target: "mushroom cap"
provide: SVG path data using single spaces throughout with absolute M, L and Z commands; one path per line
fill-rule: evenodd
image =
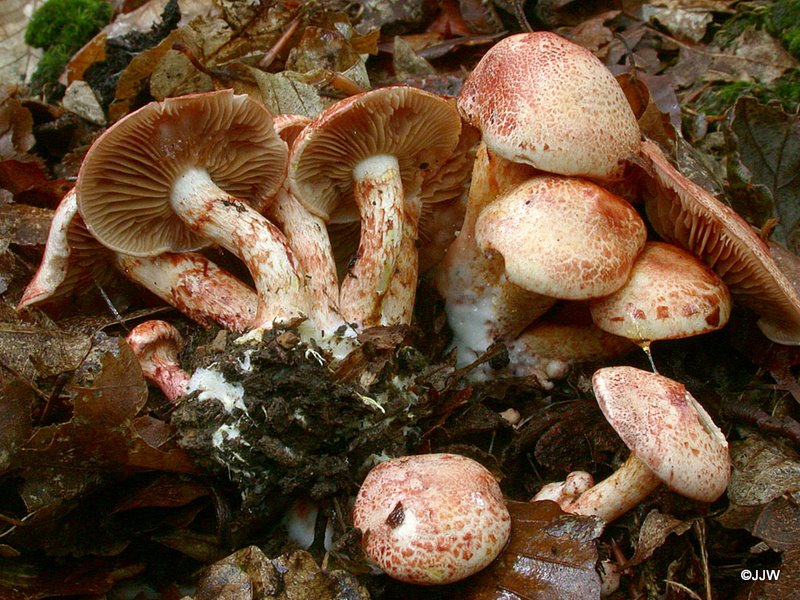
M 285 113 L 283 114 L 275 115 L 273 121 L 273 125 L 276 132 L 286 143 L 289 148 L 293 145 L 294 141 L 306 126 L 310 123 L 311 119 L 304 115 Z
M 620 288 L 625 283 L 635 258 L 646 242 L 646 229 L 642 220 L 629 204 L 597 185 L 588 181 L 555 176 L 543 175 L 531 178 L 485 208 L 478 218 L 475 229 L 477 243 L 484 252 L 494 251 L 502 255 L 508 280 L 529 291 L 556 298 L 580 300 L 607 295 Z
M 646 141 L 642 146 L 642 165 L 646 173 L 645 182 L 649 192 L 646 196 L 646 210 L 648 218 L 656 232 L 663 238 L 682 247 L 705 262 L 728 286 L 734 301 L 755 311 L 760 317 L 758 324 L 764 334 L 773 341 L 781 344 L 800 345 L 800 295 L 775 263 L 768 248 L 751 226 L 732 210 L 676 170 L 660 148 L 654 142 Z
M 411 583 L 427 585 L 448 583 L 460 580 L 484 568 L 499 554 L 510 534 L 510 517 L 497 482 L 489 471 L 472 459 L 452 454 L 429 454 L 392 459 L 378 465 L 370 471 L 360 489 L 355 502 L 353 517 L 354 525 L 363 531 L 362 544 L 367 554 L 391 577 Z
M 67 295 L 94 281 L 103 282 L 114 272 L 108 268 L 113 258 L 113 254 L 94 239 L 87 229 L 77 211 L 77 188 L 73 187 L 63 198 L 54 212 L 42 261 L 34 277 L 26 288 L 17 308 L 21 309 L 27 306 Z
M 718 276 L 701 261 L 679 247 L 661 242 L 648 242 L 634 264 L 629 278 L 625 285 L 611 295 L 591 301 L 590 306 L 593 322 L 605 331 L 637 341 L 684 338 L 717 330 L 727 323 L 731 310 L 730 294 L 727 287 Z
M 485 54 L 464 83 L 458 99 L 459 109 L 466 120 L 482 130 L 484 141 L 489 149 L 509 161 L 526 163 L 545 171 L 566 175 L 578 175 L 606 179 L 619 178 L 624 161 L 636 154 L 640 145 L 640 133 L 636 118 L 621 88 L 611 73 L 590 51 L 548 31 L 511 35 L 497 43 Z
M 731 466 L 726 439 L 707 413 L 682 384 L 657 374 L 626 366 L 602 368 L 592 376 L 593 388 L 600 408 L 608 421 L 635 456 L 664 483 L 679 494 L 703 502 L 712 502 L 724 493 L 729 481 Z
M 260 103 L 246 95 L 235 95 L 231 89 L 172 98 L 151 103 L 123 118 L 103 133 L 91 147 L 80 169 L 78 207 L 90 231 L 104 245 L 116 251 L 138 256 L 150 256 L 168 251 L 181 252 L 205 246 L 209 242 L 189 229 L 173 211 L 170 204 L 171 187 L 176 179 L 189 168 L 205 169 L 216 184 L 227 193 L 249 202 L 258 210 L 266 208 L 264 204 L 275 195 L 285 177 L 287 157 L 286 145 L 275 133 L 270 112 Z
M 381 154 L 395 155 L 399 164 L 403 185 L 411 190 L 418 189 L 422 180 L 452 153 L 458 142 L 461 124 L 458 112 L 451 102 L 423 90 L 404 86 L 394 86 L 370 91 L 342 100 L 316 116 L 294 142 L 290 159 L 289 180 L 292 192 L 309 211 L 327 222 L 331 220 L 342 222 L 350 215 L 358 215 L 352 192 L 353 169 L 362 159 Z M 335 213 L 344 211 L 345 215 L 337 217 Z
M 126 340 L 131 347 L 139 362 L 145 375 L 149 375 L 154 372 L 157 364 L 167 362 L 174 362 L 184 346 L 183 338 L 175 327 L 162 320 L 149 320 L 137 326 L 126 335 Z
M 508 344 L 508 349 L 511 356 L 533 355 L 537 357 L 572 362 L 605 361 L 622 355 L 637 347 L 630 340 L 607 332 L 598 327 L 592 321 L 586 302 L 565 302 L 541 318 L 530 324 L 515 340 Z

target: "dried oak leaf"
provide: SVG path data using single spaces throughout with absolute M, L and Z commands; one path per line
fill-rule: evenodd
M 497 559 L 488 567 L 456 588 L 459 592 L 452 596 L 467 600 L 508 600 L 522 598 L 534 598 L 542 600 L 573 598 L 598 598 L 600 594 L 600 579 L 596 569 L 598 557 L 595 541 L 603 531 L 603 523 L 597 518 L 563 513 L 554 501 L 528 502 L 507 501 L 512 520 L 511 538 Z
M 732 442 L 730 450 L 733 468 L 727 494 L 732 506 L 758 506 L 763 505 L 787 493 L 794 493 L 800 491 L 800 455 L 786 443 L 753 435 L 744 440 Z
M 5 242 L 22 246 L 38 246 L 43 247 L 46 242 L 50 227 L 53 211 L 49 209 L 39 208 L 23 204 L 0 204 L 0 236 Z
M 136 358 L 129 346 L 120 338 L 116 355 L 108 353 L 103 356 L 101 370 L 90 387 L 78 388 L 73 404 L 73 416 L 69 422 L 37 428 L 19 458 L 20 464 L 34 471 L 42 465 L 95 469 L 99 468 L 140 467 L 187 472 L 194 472 L 191 461 L 182 450 L 172 445 L 171 438 L 163 434 L 147 437 L 148 427 L 140 428 L 142 418 L 139 414 L 147 400 L 147 385 L 143 378 Z M 171 440 L 158 447 L 152 446 L 147 440 Z M 153 417 L 146 417 L 149 428 L 153 430 Z M 161 429 L 169 427 L 162 423 Z
M 633 566 L 641 564 L 651 557 L 654 551 L 665 543 L 667 537 L 673 533 L 681 535 L 691 528 L 691 522 L 687 522 L 662 513 L 654 509 L 649 512 L 641 526 L 638 539 L 633 557 L 625 566 Z
M 21 102 L 13 97 L 13 88 L 0 88 L 0 159 L 4 160 L 23 157 L 29 152 L 36 142 L 32 132 L 33 118 L 29 110 L 23 106 Z
M 761 217 L 753 223 L 761 228 L 769 218 L 780 217 L 774 232 L 774 238 L 796 253 L 800 252 L 800 116 L 787 114 L 777 106 L 759 104 L 754 98 L 743 97 L 739 99 L 734 107 L 725 132 L 728 146 L 728 166 L 729 178 L 739 200 L 735 208 L 744 210 L 746 217 L 753 215 Z M 754 197 L 761 199 L 756 206 L 748 206 L 743 204 Z

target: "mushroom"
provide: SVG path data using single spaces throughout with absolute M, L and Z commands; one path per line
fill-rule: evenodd
M 495 154 L 509 161 L 527 164 L 544 171 L 565 175 L 582 176 L 606 180 L 620 178 L 626 160 L 637 154 L 642 139 L 636 118 L 620 86 L 608 69 L 588 50 L 550 32 L 534 32 L 509 36 L 497 43 L 484 55 L 465 81 L 458 98 L 459 109 L 466 120 L 481 130 L 485 144 Z
M 190 376 L 181 367 L 178 361 L 178 354 L 182 351 L 184 344 L 182 337 L 175 327 L 162 320 L 151 320 L 138 325 L 127 335 L 126 340 L 136 356 L 144 376 L 158 386 L 169 401 L 174 402 L 186 393 Z
M 243 331 L 250 326 L 255 315 L 257 298 L 253 290 L 203 256 L 195 253 L 172 254 L 168 253 L 152 257 L 134 257 L 107 250 L 89 233 L 77 211 L 76 192 L 74 187 L 61 201 L 54 214 L 42 261 L 34 277 L 27 287 L 18 305 L 17 309 L 65 296 L 93 281 L 102 282 L 112 265 L 124 273 L 127 278 L 141 285 L 197 322 L 208 326 L 214 321 L 233 331 Z
M 324 221 L 304 208 L 292 194 L 288 188 L 288 181 L 285 181 L 265 214 L 281 229 L 305 274 L 312 301 L 311 313 L 313 322 L 322 329 L 321 335 L 329 334 L 347 325 L 339 313 L 339 285 L 331 244 Z M 291 147 L 295 139 L 310 121 L 307 116 L 284 114 L 275 116 L 274 125 L 276 133 Z
M 510 515 L 503 501 L 501 490 L 490 472 L 472 459 L 452 454 L 428 454 L 391 459 L 379 464 L 370 471 L 358 492 L 353 511 L 353 525 L 362 531 L 362 545 L 368 556 L 390 576 L 405 582 L 426 585 L 451 583 L 469 576 L 486 567 L 500 553 L 510 534 Z
M 556 305 L 553 309 L 527 327 L 518 337 L 508 343 L 509 362 L 515 376 L 524 376 L 535 375 L 542 367 L 548 380 L 563 378 L 573 363 L 606 361 L 624 354 L 636 347 L 628 339 L 607 332 L 596 326 L 592 321 L 587 302 L 566 301 Z
M 593 322 L 603 330 L 641 343 L 655 340 L 683 338 L 716 330 L 727 324 L 731 309 L 730 294 L 727 287 L 718 276 L 701 261 L 679 247 L 661 242 L 648 242 L 634 264 L 630 277 L 623 287 L 612 294 L 589 302 Z
M 342 100 L 321 113 L 302 132 L 292 147 L 289 171 L 290 188 L 295 196 L 308 210 L 326 221 L 340 222 L 358 211 L 361 221 L 360 244 L 356 260 L 342 281 L 340 303 L 346 321 L 364 325 L 409 323 L 417 285 L 418 255 L 415 246 L 418 235 L 418 223 L 422 209 L 419 188 L 427 172 L 434 170 L 452 153 L 458 141 L 461 124 L 456 108 L 444 99 L 415 88 L 398 86 L 378 89 Z M 385 301 L 395 296 L 389 305 Z
M 768 247 L 749 224 L 733 211 L 676 170 L 657 144 L 647 140 L 642 146 L 640 163 L 645 172 L 644 183 L 648 189 L 645 204 L 648 218 L 656 232 L 667 241 L 679 245 L 705 262 L 729 286 L 734 302 L 751 309 L 760 316 L 758 324 L 763 333 L 771 340 L 780 344 L 800 345 L 800 296 L 772 259 Z
M 136 256 L 153 256 L 167 251 L 182 252 L 216 242 L 243 260 L 253 277 L 258 296 L 255 327 L 267 327 L 276 322 L 290 322 L 309 313 L 309 300 L 302 272 L 280 231 L 258 212 L 274 196 L 284 179 L 287 156 L 286 145 L 274 132 L 271 115 L 264 106 L 245 95 L 234 95 L 231 89 L 173 98 L 151 103 L 121 119 L 98 138 L 87 153 L 78 175 L 78 208 L 89 230 L 103 245 L 115 251 Z
M 611 476 L 584 492 L 575 500 L 562 505 L 563 511 L 597 516 L 608 522 L 615 520 L 641 501 L 662 482 L 676 493 L 701 502 L 711 503 L 724 493 L 730 477 L 731 464 L 725 437 L 706 412 L 682 384 L 657 374 L 625 366 L 602 368 L 593 375 L 593 388 L 603 414 L 631 451 L 629 459 Z

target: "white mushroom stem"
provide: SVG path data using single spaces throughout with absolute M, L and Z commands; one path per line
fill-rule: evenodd
M 268 215 L 286 236 L 288 243 L 302 267 L 306 277 L 306 282 L 312 299 L 311 320 L 328 335 L 346 324 L 339 312 L 339 292 L 338 279 L 331 244 L 324 221 L 308 212 L 284 186 L 278 194 L 274 203 L 269 210 Z
M 574 501 L 561 508 L 567 512 L 590 516 L 596 516 L 607 522 L 612 522 L 630 510 L 659 486 L 661 482 L 659 478 L 632 453 L 624 464 L 609 477 L 591 488 L 582 494 Z
M 342 282 L 340 302 L 346 320 L 367 326 L 390 323 L 382 316 L 382 304 L 391 287 L 397 269 L 413 271 L 413 286 L 396 285 L 392 293 L 400 296 L 394 300 L 401 305 L 413 305 L 416 286 L 416 259 L 404 255 L 403 236 L 413 235 L 412 240 L 416 240 L 417 221 L 410 222 L 404 209 L 404 193 L 399 164 L 394 155 L 374 155 L 359 162 L 354 169 L 354 196 L 361 215 L 361 236 L 356 260 Z M 410 254 L 414 257 L 417 252 L 415 248 Z M 412 278 L 403 277 L 403 282 Z
M 117 266 L 129 279 L 141 285 L 190 318 L 207 326 L 213 320 L 232 331 L 243 332 L 251 327 L 256 313 L 258 298 L 252 289 L 205 257 L 196 253 L 175 254 L 168 253 L 153 257 L 137 257 L 121 254 L 116 255 Z
M 482 210 L 503 193 L 529 178 L 534 172 L 531 167 L 511 162 L 493 155 L 481 143 L 475 160 L 464 222 L 458 236 L 451 245 L 437 270 L 436 287 L 445 299 L 449 325 L 454 332 L 454 345 L 458 350 L 459 365 L 468 364 L 484 351 L 497 339 L 513 339 L 528 325 L 551 307 L 556 300 L 526 290 L 509 282 L 503 274 L 502 261 L 499 257 L 493 260 L 485 256 L 478 246 L 475 237 L 475 224 Z
M 25 290 L 17 309 L 61 296 L 65 296 L 94 281 L 102 281 L 112 264 L 130 279 L 144 287 L 197 322 L 207 326 L 215 321 L 234 331 L 248 330 L 256 313 L 257 298 L 253 290 L 206 258 L 196 253 L 176 254 L 165 254 L 153 257 L 136 257 L 115 253 L 102 246 L 90 233 L 77 212 L 76 192 L 74 187 L 63 199 L 55 211 L 42 261 L 37 272 Z
M 190 168 L 175 180 L 172 187 L 170 202 L 177 215 L 192 229 L 230 251 L 243 261 L 252 275 L 258 296 L 258 308 L 254 322 L 255 328 L 270 328 L 275 323 L 287 323 L 299 318 L 308 316 L 310 312 L 310 301 L 301 269 L 282 233 L 264 217 L 245 203 L 220 189 L 204 169 Z
M 179 333 L 172 325 L 160 320 L 152 320 L 139 325 L 132 330 L 126 338 L 138 360 L 144 376 L 149 380 L 158 385 L 168 400 L 174 402 L 186 393 L 190 376 L 181 367 L 178 361 L 178 354 L 183 346 L 183 341 Z

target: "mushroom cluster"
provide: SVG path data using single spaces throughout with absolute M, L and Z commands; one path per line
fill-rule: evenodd
M 800 298 L 749 224 L 679 173 L 657 145 L 643 138 L 634 114 L 615 78 L 592 53 L 554 34 L 539 32 L 508 36 L 487 52 L 466 80 L 457 100 L 403 85 L 376 89 L 335 102 L 313 118 L 271 114 L 258 100 L 226 90 L 172 98 L 146 105 L 109 127 L 88 150 L 75 185 L 56 211 L 42 263 L 18 307 L 65 297 L 115 268 L 201 324 L 217 323 L 243 335 L 234 367 L 247 374 L 266 329 L 288 328 L 306 345 L 305 358 L 322 366 L 344 362 L 370 327 L 411 324 L 420 271 L 434 268 L 435 285 L 443 298 L 459 366 L 476 362 L 497 341 L 508 346 L 509 374 L 536 377 L 545 388 L 577 361 L 601 361 L 654 340 L 682 338 L 719 329 L 728 322 L 733 301 L 757 312 L 762 332 L 778 343 L 800 345 Z M 634 454 L 611 481 L 594 486 L 584 473 L 543 490 L 539 497 L 555 499 L 567 510 L 614 520 L 661 481 L 693 498 L 711 502 L 725 490 L 729 465 L 724 437 L 680 384 L 641 371 L 600 369 L 593 380 L 600 407 Z M 390 574 L 415 582 L 436 583 L 466 576 L 488 563 L 508 537 L 507 518 L 496 482 L 471 464 L 460 468 L 479 482 L 472 501 L 488 507 L 485 513 L 457 503 L 447 516 L 459 531 L 491 514 L 499 519 L 486 547 L 464 534 L 453 557 L 467 560 L 431 565 L 420 559 L 410 571 L 397 567 L 397 555 L 414 555 L 419 545 L 441 545 L 442 525 L 423 522 L 436 511 L 401 491 L 405 478 L 434 495 L 458 493 L 460 482 L 420 459 L 415 475 L 394 476 L 389 462 L 367 481 L 356 504 L 355 521 L 364 531 L 364 545 Z M 141 360 L 143 371 L 173 401 L 218 402 L 217 428 L 209 438 L 218 455 L 231 445 L 255 447 L 243 437 L 250 403 L 240 382 L 228 381 L 212 363 L 186 374 L 178 363 L 181 336 L 165 322 L 150 322 L 137 327 L 127 339 Z M 380 399 L 348 389 L 358 410 L 382 411 L 393 395 L 413 396 L 411 376 L 385 386 Z M 200 251 L 215 244 L 239 258 L 252 277 L 252 287 L 214 264 Z M 643 183 L 641 210 L 613 191 L 632 169 Z M 275 364 L 285 349 L 272 338 L 269 362 Z M 386 481 L 378 499 L 369 491 L 379 477 Z M 403 550 L 388 549 L 389 538 L 412 544 Z M 682 466 L 686 458 L 707 451 L 692 468 Z M 264 452 L 283 453 L 289 465 L 288 449 L 276 444 Z M 496 375 L 485 365 L 474 371 L 478 378 Z M 407 533 L 415 527 L 424 533 L 421 543 Z M 647 221 L 662 240 L 648 239 Z M 381 504 L 377 518 L 363 507 Z M 666 433 L 650 438 L 657 426 Z

